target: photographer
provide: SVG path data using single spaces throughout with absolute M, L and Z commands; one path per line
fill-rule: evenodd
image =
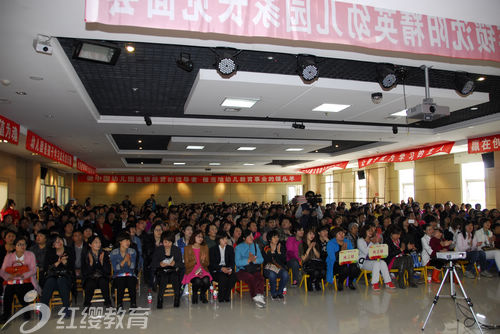
M 323 218 L 323 213 L 321 209 L 320 205 L 322 201 L 321 195 L 317 195 L 312 191 L 307 191 L 305 197 L 307 202 L 300 205 L 297 210 L 295 216 L 302 226 L 306 229 L 317 226 L 319 221 Z

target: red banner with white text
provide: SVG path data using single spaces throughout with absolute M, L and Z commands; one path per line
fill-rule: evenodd
M 41 155 L 55 161 L 73 168 L 73 155 L 70 154 L 64 151 L 55 145 L 45 140 L 36 134 L 29 130 L 28 130 L 27 134 L 26 143 L 26 148 L 30 151 Z
M 418 54 L 425 54 L 457 58 L 489 60 L 500 62 L 500 48 L 498 44 L 500 32 L 499 26 L 414 13 L 331 0 L 221 0 L 217 1 L 195 0 L 86 0 L 85 13 L 85 21 L 114 25 L 200 32 L 252 37 L 261 37 L 345 45 Z
M 372 157 L 363 158 L 358 160 L 358 164 L 359 168 L 367 167 L 369 165 L 381 162 L 405 162 L 418 160 L 438 153 L 445 153 L 449 154 L 455 142 L 448 142 L 446 143 L 438 144 L 419 148 L 396 152 L 386 154 Z
M 491 136 L 468 139 L 468 154 L 481 153 L 485 153 L 495 151 L 500 151 L 500 134 L 496 134 Z
M 0 140 L 6 140 L 6 141 L 16 145 L 19 143 L 19 139 L 20 125 L 17 123 L 7 118 L 0 115 Z
M 153 175 L 80 175 L 78 177 L 78 182 L 107 183 L 190 183 L 271 183 L 281 183 L 302 182 L 302 175 L 256 175 L 210 176 L 168 175 L 159 176 Z
M 306 174 L 322 174 L 328 170 L 332 168 L 338 168 L 345 169 L 348 163 L 348 161 L 342 161 L 344 162 L 340 162 L 321 166 L 307 168 L 301 169 L 299 171 Z
M 91 166 L 78 158 L 77 159 L 77 169 L 85 174 L 94 175 L 96 174 L 96 168 L 92 166 Z

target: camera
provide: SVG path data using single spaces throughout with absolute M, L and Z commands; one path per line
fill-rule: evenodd
M 322 203 L 322 198 L 321 194 L 315 194 L 314 192 L 310 191 L 306 193 L 306 199 L 309 204 L 313 207 L 316 207 L 319 206 L 317 205 Z
M 371 94 L 371 99 L 374 104 L 380 104 L 383 98 L 383 94 L 380 92 L 376 92 Z

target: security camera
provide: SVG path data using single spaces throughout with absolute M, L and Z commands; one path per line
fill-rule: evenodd
M 53 51 L 53 47 L 52 47 L 50 42 L 51 38 L 50 36 L 40 35 L 40 33 L 34 41 L 33 40 L 33 45 L 36 52 L 49 55 L 52 55 Z
M 381 103 L 381 102 L 383 98 L 383 94 L 380 92 L 374 92 L 376 93 L 372 93 L 371 96 L 372 101 L 374 104 L 378 104 Z

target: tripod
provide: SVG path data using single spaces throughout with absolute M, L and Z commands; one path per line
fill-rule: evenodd
M 469 307 L 475 321 L 481 333 L 483 333 L 482 329 L 479 323 L 475 313 L 473 309 L 473 304 L 470 298 L 466 294 L 466 293 L 454 266 L 452 260 L 450 260 L 448 265 L 444 267 L 446 270 L 445 274 L 437 292 L 423 326 L 421 331 L 424 331 L 426 325 L 430 317 L 434 307 L 437 303 L 440 297 L 441 292 L 448 276 L 450 281 L 450 296 L 445 295 L 441 297 L 448 297 L 452 298 L 455 304 L 455 310 L 456 314 L 457 322 L 459 322 L 457 299 L 464 299 Z M 458 283 L 462 293 L 464 297 L 457 297 L 453 280 L 455 279 Z

